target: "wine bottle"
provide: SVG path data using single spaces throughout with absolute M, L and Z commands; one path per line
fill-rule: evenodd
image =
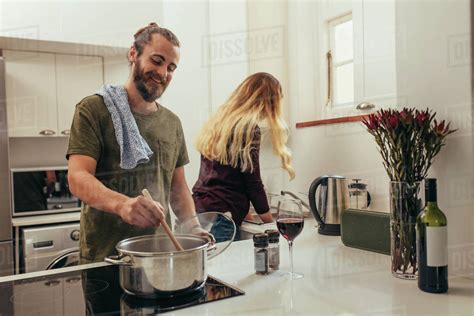
M 422 212 L 418 215 L 416 228 L 417 238 L 418 276 L 418 287 L 423 291 L 433 293 L 445 293 L 448 289 L 448 264 L 447 241 L 447 220 L 445 215 L 439 208 L 437 204 L 437 198 L 436 179 L 428 178 L 425 181 L 425 194 L 426 204 Z

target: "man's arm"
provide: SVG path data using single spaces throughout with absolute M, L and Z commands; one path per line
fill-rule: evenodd
M 164 218 L 163 211 L 163 207 L 157 202 L 153 202 L 142 196 L 131 198 L 110 189 L 105 186 L 94 176 L 97 164 L 96 160 L 86 155 L 70 155 L 68 163 L 68 181 L 71 192 L 85 203 L 97 209 L 118 215 L 126 222 L 130 224 L 142 227 L 154 227 L 159 226 L 159 220 Z
M 189 189 L 185 178 L 184 167 L 179 167 L 174 170 L 172 178 L 170 200 L 171 207 L 176 215 L 181 222 L 196 215 L 195 212 L 195 206 Z

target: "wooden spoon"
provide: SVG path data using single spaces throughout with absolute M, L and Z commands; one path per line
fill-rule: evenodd
M 164 229 L 167 234 L 171 240 L 175 247 L 178 251 L 183 251 L 184 249 L 176 238 L 168 225 L 164 219 L 160 219 L 160 222 Z M 147 198 L 152 201 L 154 201 L 148 190 L 146 188 L 142 190 L 142 194 Z

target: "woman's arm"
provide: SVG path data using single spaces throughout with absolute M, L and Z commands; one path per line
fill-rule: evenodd
M 256 130 L 254 137 L 254 144 L 251 153 L 252 160 L 254 169 L 253 172 L 244 172 L 243 175 L 244 184 L 246 191 L 246 193 L 254 208 L 256 212 L 264 223 L 272 222 L 272 218 L 269 205 L 262 181 L 260 171 L 259 157 L 260 143 L 260 131 Z

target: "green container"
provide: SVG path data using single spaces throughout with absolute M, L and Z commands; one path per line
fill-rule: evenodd
M 383 254 L 390 255 L 390 214 L 381 212 L 353 209 L 348 209 L 343 211 L 341 217 L 341 240 L 345 246 L 352 247 L 364 250 Z

